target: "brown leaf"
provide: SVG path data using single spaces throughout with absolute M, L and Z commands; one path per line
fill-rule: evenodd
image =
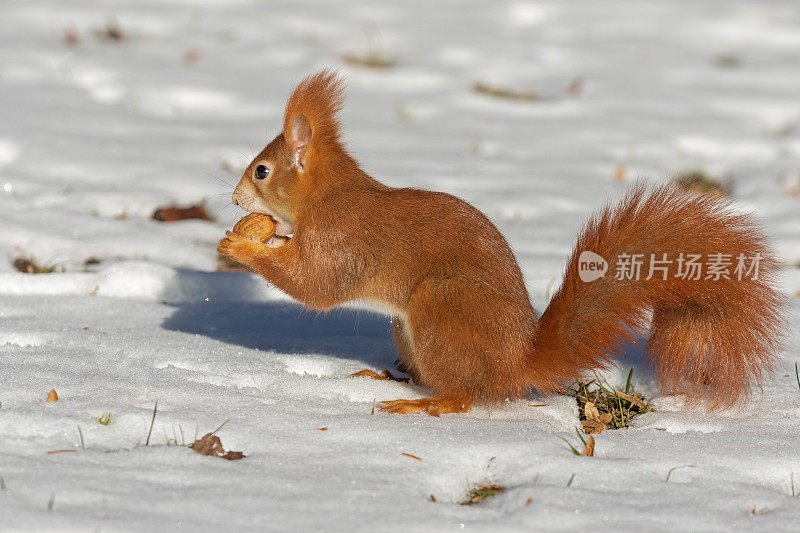
M 598 421 L 600 420 L 600 415 L 599 411 L 593 402 L 586 402 L 584 409 L 584 414 L 587 420 Z
M 620 391 L 615 391 L 615 394 L 620 398 L 627 401 L 636 406 L 642 409 L 647 409 L 643 401 L 642 402 L 642 397 L 641 393 L 637 393 L 633 395 L 630 395 Z
M 210 433 L 208 433 L 200 439 L 196 440 L 192 447 L 193 450 L 200 454 L 214 456 L 229 460 L 238 460 L 244 458 L 245 456 L 242 452 L 236 451 L 225 451 L 221 443 L 220 438 Z
M 588 434 L 600 434 L 605 428 L 606 430 L 606 426 L 603 422 L 596 420 L 582 420 L 581 423 L 585 433 Z
M 57 392 L 53 389 L 51 389 L 48 394 L 46 401 L 47 402 L 58 402 L 59 398 Z
M 153 219 L 163 222 L 172 222 L 190 219 L 211 220 L 206 211 L 204 205 L 195 205 L 184 208 L 181 208 L 173 205 L 160 208 L 155 211 L 152 216 Z
M 326 427 L 324 427 L 316 428 L 320 431 L 327 431 L 328 429 L 327 425 Z
M 582 454 L 584 456 L 593 457 L 594 455 L 595 442 L 594 437 L 590 435 L 587 440 L 584 450 Z

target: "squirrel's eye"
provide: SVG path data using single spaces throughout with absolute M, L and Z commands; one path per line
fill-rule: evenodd
M 264 165 L 259 165 L 256 167 L 255 174 L 255 178 L 261 180 L 266 178 L 269 174 L 269 168 L 268 168 Z

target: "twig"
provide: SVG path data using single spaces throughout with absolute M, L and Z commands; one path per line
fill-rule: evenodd
M 669 470 L 665 480 L 665 482 L 668 482 L 673 471 L 680 468 L 692 467 L 696 467 L 696 465 L 690 465 L 692 464 L 688 465 L 681 465 L 674 467 Z
M 149 443 L 151 436 L 155 420 L 157 412 L 157 406 L 158 404 L 156 400 L 155 404 L 152 418 L 151 423 L 146 441 L 145 446 L 149 446 Z

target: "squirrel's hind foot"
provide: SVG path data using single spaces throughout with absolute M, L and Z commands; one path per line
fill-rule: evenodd
M 408 400 L 402 399 L 391 401 L 385 401 L 378 404 L 379 408 L 383 411 L 400 414 L 425 413 L 437 417 L 444 413 L 464 413 L 470 411 L 472 406 L 472 402 L 465 402 L 448 398 L 438 397 L 431 397 L 414 400 Z
M 389 370 L 384 370 L 381 375 L 369 369 L 365 369 L 355 373 L 351 374 L 350 377 L 365 377 L 370 378 L 376 380 L 387 380 L 405 383 L 408 383 L 411 379 L 407 378 L 394 377 Z

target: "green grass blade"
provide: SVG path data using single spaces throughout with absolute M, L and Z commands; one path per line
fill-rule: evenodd
M 575 428 L 577 434 L 579 438 L 585 446 L 587 442 L 583 437 L 578 427 Z
M 227 419 L 216 429 L 210 434 L 213 435 L 224 427 L 230 420 L 231 419 Z
M 559 436 L 560 440 L 561 439 L 568 444 L 569 447 L 574 454 L 580 456 L 581 454 L 568 440 L 563 437 Z

